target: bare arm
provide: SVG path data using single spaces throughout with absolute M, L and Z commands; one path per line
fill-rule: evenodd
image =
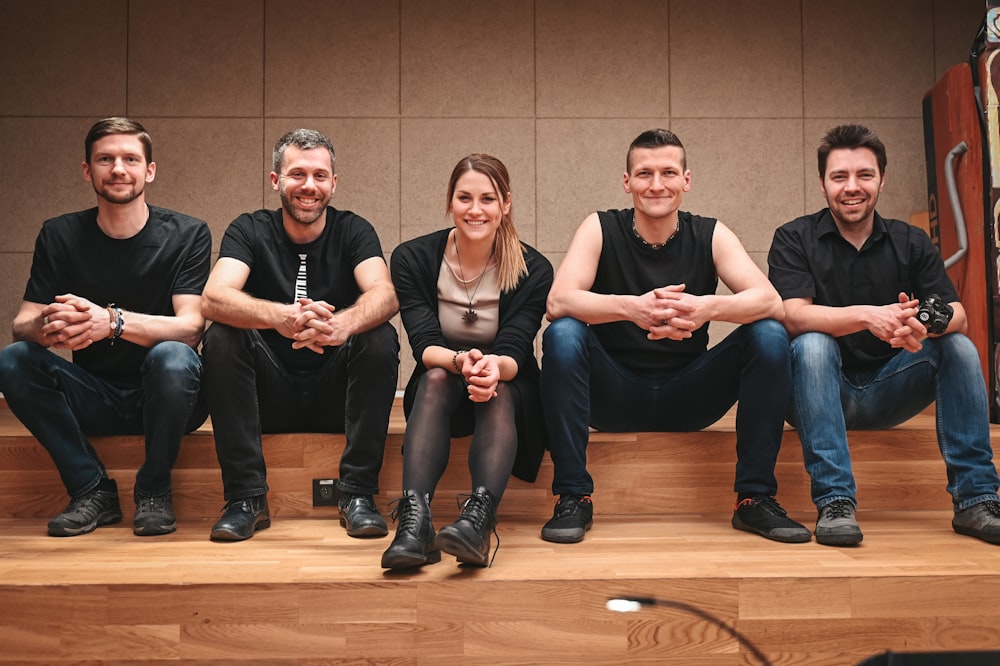
M 12 332 L 15 340 L 30 340 L 44 346 L 74 350 L 83 349 L 98 341 L 112 337 L 113 325 L 112 314 L 108 308 L 72 294 L 56 296 L 56 302 L 46 305 L 24 301 L 14 321 Z M 172 299 L 175 315 L 157 315 L 121 310 L 121 316 L 124 322 L 120 338 L 141 346 L 150 347 L 165 340 L 174 340 L 196 347 L 205 328 L 200 306 L 201 297 L 197 295 L 174 295 Z
M 729 295 L 710 295 L 703 297 L 711 303 L 712 315 L 708 320 L 743 324 L 767 318 L 782 319 L 785 313 L 780 296 L 765 275 L 752 260 L 735 234 L 720 221 L 715 228 L 713 236 L 713 257 L 717 274 L 733 294 Z
M 297 304 L 284 304 L 256 298 L 242 291 L 250 274 L 250 266 L 236 259 L 224 257 L 219 259 L 210 274 L 202 298 L 202 314 L 207 319 L 238 328 L 251 329 L 276 329 L 288 338 L 292 336 L 291 324 L 298 309 Z
M 632 302 L 639 297 L 631 295 L 619 295 L 597 294 L 590 291 L 596 277 L 597 267 L 603 244 L 600 222 L 597 213 L 592 213 L 580 225 L 560 266 L 556 273 L 547 298 L 547 319 L 553 320 L 563 317 L 572 317 L 589 324 L 598 324 L 624 320 L 634 320 Z

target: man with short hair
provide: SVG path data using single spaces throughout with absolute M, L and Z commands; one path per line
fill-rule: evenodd
M 116 481 L 110 477 L 87 436 L 145 434 L 145 461 L 136 474 L 134 533 L 141 536 L 166 534 L 176 530 L 171 478 L 183 434 L 196 428 L 205 420 L 205 409 L 196 407 L 202 366 L 196 350 L 204 329 L 200 296 L 210 269 L 211 235 L 203 221 L 145 203 L 145 188 L 157 174 L 149 134 L 138 122 L 117 117 L 96 122 L 86 136 L 83 175 L 97 193 L 97 207 L 47 220 L 37 236 L 29 281 L 12 328 L 15 342 L 0 352 L 0 388 L 13 412 L 50 454 L 71 499 L 67 508 L 47 524 L 50 536 L 76 536 L 122 520 Z M 73 363 L 47 349 L 71 350 Z
M 632 142 L 627 155 L 624 190 L 632 196 L 634 208 L 591 213 L 580 226 L 555 277 L 548 299 L 547 316 L 552 322 L 543 335 L 541 391 L 554 467 L 553 492 L 560 496 L 552 517 L 541 530 L 543 540 L 568 543 L 580 541 L 591 526 L 593 481 L 585 467 L 590 426 L 603 431 L 695 431 L 719 420 L 738 400 L 736 445 L 737 455 L 733 527 L 786 543 L 810 541 L 809 530 L 789 518 L 774 498 L 778 488 L 774 470 L 781 442 L 790 388 L 790 366 L 786 331 L 777 320 L 782 317 L 781 299 L 730 229 L 716 220 L 680 211 L 682 195 L 692 186 L 683 145 L 671 131 L 660 129 L 643 132 Z M 708 326 L 711 321 L 741 324 L 720 343 L 708 349 Z M 733 293 L 716 295 L 719 277 Z
M 398 311 L 398 303 L 378 237 L 370 222 L 353 213 L 328 206 L 337 184 L 334 147 L 328 138 L 315 130 L 296 129 L 281 137 L 274 150 L 270 183 L 281 199 L 281 208 L 241 215 L 231 223 L 222 240 L 219 258 L 206 285 L 203 312 L 213 322 L 204 339 L 205 393 L 211 415 L 227 505 L 211 533 L 212 540 L 235 541 L 247 539 L 270 525 L 261 432 L 345 432 L 347 442 L 341 458 L 338 484 L 340 517 L 350 537 L 386 536 L 387 524 L 374 505 L 397 378 L 399 345 L 396 331 L 387 321 Z
M 827 132 L 818 150 L 820 186 L 829 207 L 789 222 L 776 230 L 768 258 L 770 278 L 784 300 L 787 328 L 791 336 L 794 389 L 790 421 L 798 430 L 818 516 L 815 533 L 818 543 L 836 546 L 856 546 L 864 538 L 856 519 L 856 484 L 851 468 L 847 429 L 882 429 L 901 424 L 936 401 L 937 440 L 945 463 L 955 513 L 952 525 L 956 532 L 1000 544 L 1000 503 L 996 492 L 1000 482 L 992 460 L 987 395 L 977 351 L 965 334 L 967 317 L 938 251 L 925 232 L 904 222 L 880 217 L 875 208 L 885 183 L 886 151 L 882 141 L 867 127 L 847 123 Z

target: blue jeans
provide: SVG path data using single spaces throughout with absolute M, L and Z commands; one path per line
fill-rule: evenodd
M 0 351 L 0 387 L 11 410 L 50 454 L 70 497 L 79 497 L 93 490 L 108 472 L 87 437 L 133 434 L 145 434 L 145 461 L 136 474 L 135 497 L 159 497 L 171 492 L 171 476 L 183 435 L 197 428 L 206 419 L 206 410 L 197 403 L 202 365 L 197 353 L 186 344 L 168 340 L 150 348 L 141 367 L 141 382 L 139 386 L 120 387 L 105 381 L 36 343 L 16 342 Z
M 774 496 L 778 490 L 774 469 L 782 438 L 791 385 L 788 337 L 783 325 L 773 320 L 763 320 L 738 327 L 726 338 L 681 369 L 650 375 L 634 373 L 609 356 L 588 325 L 569 317 L 553 321 L 543 335 L 541 395 L 550 438 L 550 451 L 554 466 L 553 492 L 557 494 L 590 495 L 594 484 L 585 466 L 590 427 L 609 432 L 640 431 L 680 432 L 700 430 L 721 418 L 738 401 L 736 431 L 737 464 L 734 488 L 737 493 Z
M 326 349 L 324 364 L 315 374 L 291 373 L 275 356 L 258 331 L 241 329 L 213 322 L 205 334 L 203 353 L 205 366 L 204 393 L 212 419 L 217 454 L 221 469 L 225 500 L 230 501 L 267 493 L 268 489 L 261 433 L 301 432 L 346 433 L 346 445 L 341 455 L 338 488 L 347 493 L 370 495 L 379 493 L 378 483 L 390 415 L 397 385 L 399 343 L 395 329 L 388 322 L 368 331 L 354 335 L 340 347 Z
M 799 431 L 806 468 L 811 478 L 812 498 L 818 509 L 840 498 L 856 503 L 856 483 L 852 472 L 847 435 L 847 429 L 865 430 L 889 428 L 909 420 L 935 400 L 938 444 L 947 469 L 947 487 L 957 511 L 997 497 L 1000 479 L 992 461 L 987 395 L 977 352 L 970 339 L 959 333 L 923 340 L 923 348 L 914 354 L 902 350 L 880 368 L 864 372 L 844 371 L 837 339 L 824 333 L 812 332 L 795 337 L 791 345 L 795 391 L 789 420 Z

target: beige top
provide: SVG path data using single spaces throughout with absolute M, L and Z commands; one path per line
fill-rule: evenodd
M 499 319 L 499 291 L 496 262 L 491 263 L 483 274 L 467 281 L 462 281 L 447 261 L 443 258 L 437 284 L 438 298 L 438 316 L 445 340 L 453 349 L 467 349 L 475 347 L 485 352 L 491 349 L 497 335 Z

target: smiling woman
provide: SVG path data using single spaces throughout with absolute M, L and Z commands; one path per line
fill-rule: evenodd
M 392 255 L 391 266 L 403 320 L 417 364 L 403 397 L 407 423 L 404 445 L 403 496 L 396 500 L 397 533 L 381 560 L 384 568 L 405 569 L 439 561 L 443 550 L 463 562 L 483 566 L 490 564 L 491 531 L 495 533 L 497 507 L 512 473 L 530 481 L 535 479 L 546 439 L 538 402 L 538 368 L 532 345 L 540 325 L 553 272 L 550 263 L 532 248 L 520 242 L 511 215 L 510 177 L 504 164 L 491 155 L 473 154 L 459 161 L 448 182 L 447 209 L 455 226 L 401 244 Z M 449 459 L 450 437 L 473 433 L 469 454 L 472 493 L 465 498 L 459 520 L 435 534 L 429 503 Z

